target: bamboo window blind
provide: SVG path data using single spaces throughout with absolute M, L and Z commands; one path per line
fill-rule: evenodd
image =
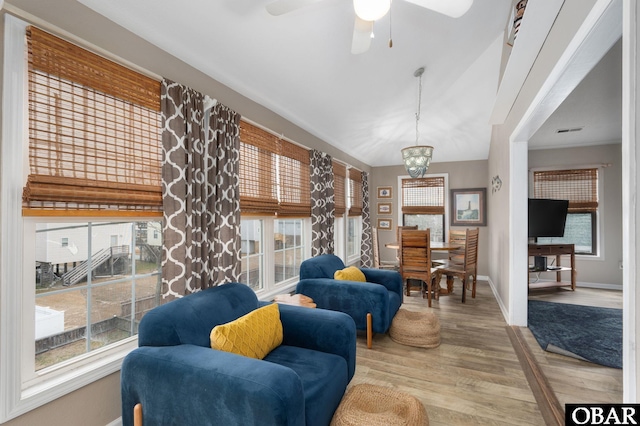
M 349 195 L 350 205 L 348 215 L 351 216 L 357 216 L 362 214 L 363 203 L 362 184 L 362 172 L 359 170 L 351 167 L 348 171 L 348 175 Z
M 552 199 L 569 200 L 569 212 L 573 213 L 582 212 L 593 212 L 597 211 L 598 205 L 598 168 L 588 168 L 584 169 L 555 170 L 543 171 L 533 171 L 533 187 L 534 198 L 543 198 Z
M 346 179 L 346 166 L 335 161 L 332 161 L 334 180 L 334 193 L 335 213 L 335 217 L 343 216 L 346 211 L 346 193 L 345 189 Z
M 402 212 L 405 214 L 427 214 L 436 215 L 445 214 L 444 177 L 423 177 L 425 178 L 405 179 L 402 180 Z
M 240 127 L 241 152 L 240 157 L 240 202 L 242 214 L 265 215 L 277 215 L 281 217 L 308 217 L 311 213 L 310 186 L 310 159 L 308 150 L 278 137 L 243 120 Z
M 25 215 L 48 211 L 52 214 L 69 214 L 70 210 L 95 212 L 99 210 L 115 212 L 134 211 L 158 213 L 162 211 L 161 170 L 162 149 L 160 127 L 160 82 L 147 77 L 36 28 L 30 26 L 27 31 L 29 78 L 29 159 L 30 171 L 23 193 L 23 210 Z

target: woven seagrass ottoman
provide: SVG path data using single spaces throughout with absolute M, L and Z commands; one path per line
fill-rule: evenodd
M 389 334 L 392 340 L 398 343 L 405 345 L 424 348 L 434 348 L 440 345 L 440 324 L 436 314 L 429 312 L 417 312 L 404 309 L 399 309 L 394 318 L 389 329 Z
M 371 384 L 358 384 L 349 388 L 343 398 L 332 419 L 331 426 L 428 426 L 429 422 L 426 410 L 420 401 L 412 395 L 390 388 Z

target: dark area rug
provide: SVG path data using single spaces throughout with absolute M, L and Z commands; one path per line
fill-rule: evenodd
M 549 351 L 581 359 L 609 367 L 622 369 L 622 309 L 605 308 L 528 300 L 528 327 L 542 348 Z

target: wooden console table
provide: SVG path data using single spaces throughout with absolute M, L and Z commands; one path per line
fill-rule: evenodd
M 576 284 L 575 253 L 575 249 L 573 244 L 528 244 L 528 254 L 530 258 L 536 256 L 555 256 L 555 265 L 550 267 L 548 263 L 545 271 L 541 271 L 535 270 L 531 264 L 529 265 L 528 282 L 529 289 L 570 286 L 571 290 L 575 290 Z M 545 273 L 548 272 L 556 272 L 556 281 L 544 280 L 540 280 L 535 282 L 531 282 L 530 277 L 531 273 Z M 562 256 L 570 256 L 570 266 L 561 266 L 561 260 Z M 562 281 L 562 272 L 569 271 L 571 275 L 570 282 Z

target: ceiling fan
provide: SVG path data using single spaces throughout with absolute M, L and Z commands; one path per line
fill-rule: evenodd
M 391 0 L 353 0 L 354 8 L 356 14 L 355 19 L 351 52 L 354 54 L 364 53 L 369 49 L 373 32 L 373 25 L 375 21 L 380 19 L 386 15 L 390 8 Z M 403 0 L 415 5 L 435 11 L 453 18 L 457 18 L 463 15 L 468 11 L 474 0 Z M 288 13 L 308 5 L 320 2 L 321 0 L 276 0 L 266 5 L 266 9 L 269 14 L 276 16 Z

